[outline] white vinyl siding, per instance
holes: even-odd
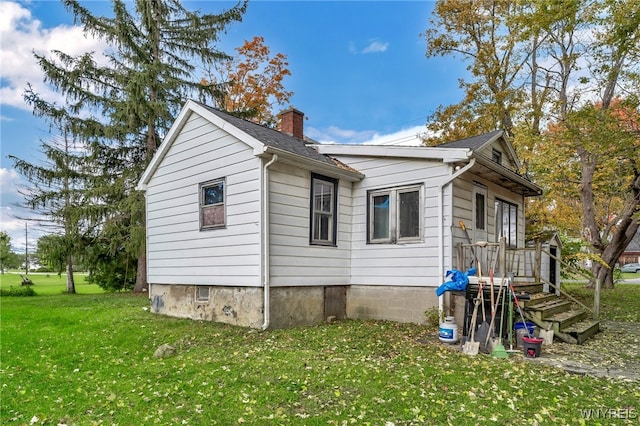
[[[350,267],[351,183],[341,180],[337,189],[337,229],[335,246],[310,244],[310,214],[311,172],[283,163],[276,163],[270,169],[270,265],[271,285],[276,286],[341,285],[349,284]]]
[[[147,215],[148,279],[150,283],[260,286],[260,188],[261,160],[255,157],[250,147],[197,115],[192,113],[147,185]],[[220,178],[225,177],[225,190],[226,226],[213,232],[200,232],[200,184]]]
[[[364,180],[353,184],[353,211],[351,267],[351,284],[376,285],[439,286],[438,249],[438,184],[451,173],[450,167],[439,161],[393,158],[380,158],[345,156],[339,156],[338,159],[366,175]],[[367,201],[369,193],[384,188],[402,187],[419,184],[423,190],[420,222],[422,238],[418,241],[407,244],[367,244],[367,228]],[[450,208],[448,197],[449,190],[445,188],[445,211]],[[445,253],[451,249],[445,246]]]
[[[487,193],[486,202],[486,241],[495,241],[496,237],[495,220],[495,209],[494,207],[496,199],[501,199],[517,206],[517,222],[516,237],[518,244],[522,245],[524,241],[524,231],[523,198],[517,194],[513,193],[507,189],[485,180],[480,176],[468,173],[456,180],[454,184],[453,215],[453,223],[456,228],[458,223],[461,219],[465,224],[470,235],[474,236],[475,230],[475,225],[472,194],[475,185],[479,184],[486,188]],[[454,247],[459,242],[467,243],[466,239],[461,231],[456,230],[454,234],[456,237],[452,243]]]

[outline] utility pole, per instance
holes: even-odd
[[[28,248],[28,233],[27,229],[28,225],[26,221],[25,222],[25,276],[28,276],[29,268]]]

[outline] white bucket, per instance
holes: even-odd
[[[456,343],[458,340],[458,325],[454,323],[454,318],[455,317],[451,316],[446,317],[444,322],[440,324],[439,329],[439,338],[442,342],[449,343]]]

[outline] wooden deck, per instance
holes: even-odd
[[[542,330],[554,330],[554,337],[569,343],[580,344],[599,331],[600,324],[593,314],[593,310],[562,290],[559,279],[561,272],[562,263],[559,252],[553,253],[538,242],[530,246],[521,248],[507,247],[504,239],[497,243],[480,242],[473,244],[460,244],[457,249],[457,266],[460,271],[467,271],[471,267],[476,267],[476,276],[470,277],[470,282],[476,285],[479,281],[488,282],[491,274],[497,284],[504,278],[510,279],[516,296],[521,295],[521,305],[526,320],[534,323]]]

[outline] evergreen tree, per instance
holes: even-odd
[[[74,58],[59,51],[54,51],[52,57],[36,56],[48,82],[57,88],[66,98],[67,104],[64,110],[72,124],[71,131],[86,139],[91,171],[95,177],[87,186],[87,197],[94,205],[86,219],[97,226],[99,231],[92,243],[93,262],[90,258],[89,263],[107,270],[124,269],[124,285],[131,280],[131,274],[135,274],[135,291],[146,289],[145,225],[143,196],[134,189],[137,181],[186,98],[207,90],[195,75],[197,66],[208,67],[229,57],[214,46],[220,34],[230,23],[240,20],[246,8],[246,2],[239,3],[219,14],[204,14],[189,11],[177,0],[138,0],[133,3],[113,0],[113,17],[96,16],[78,0],[62,0],[65,6],[88,33],[106,40],[113,49],[107,54],[109,65],[99,66],[91,52]],[[37,94],[29,93],[36,113],[48,116],[60,113],[60,109],[43,101]],[[128,268],[129,259],[137,259],[135,267]],[[87,110],[93,114],[87,118]]]
[[[14,166],[31,184],[25,191],[21,191],[24,198],[23,206],[39,213],[34,221],[55,234],[56,244],[49,245],[48,255],[56,260],[55,267],[59,274],[66,268],[66,292],[75,294],[75,286],[73,274],[73,256],[80,251],[82,212],[86,199],[85,189],[86,176],[83,172],[85,163],[82,147],[68,135],[67,131],[63,129],[61,137],[48,143],[43,142],[41,148],[46,158],[44,164],[33,164],[10,155],[9,158],[14,161]]]
[[[3,274],[9,260],[11,253],[11,238],[6,232],[2,231],[0,233],[0,274]]]

